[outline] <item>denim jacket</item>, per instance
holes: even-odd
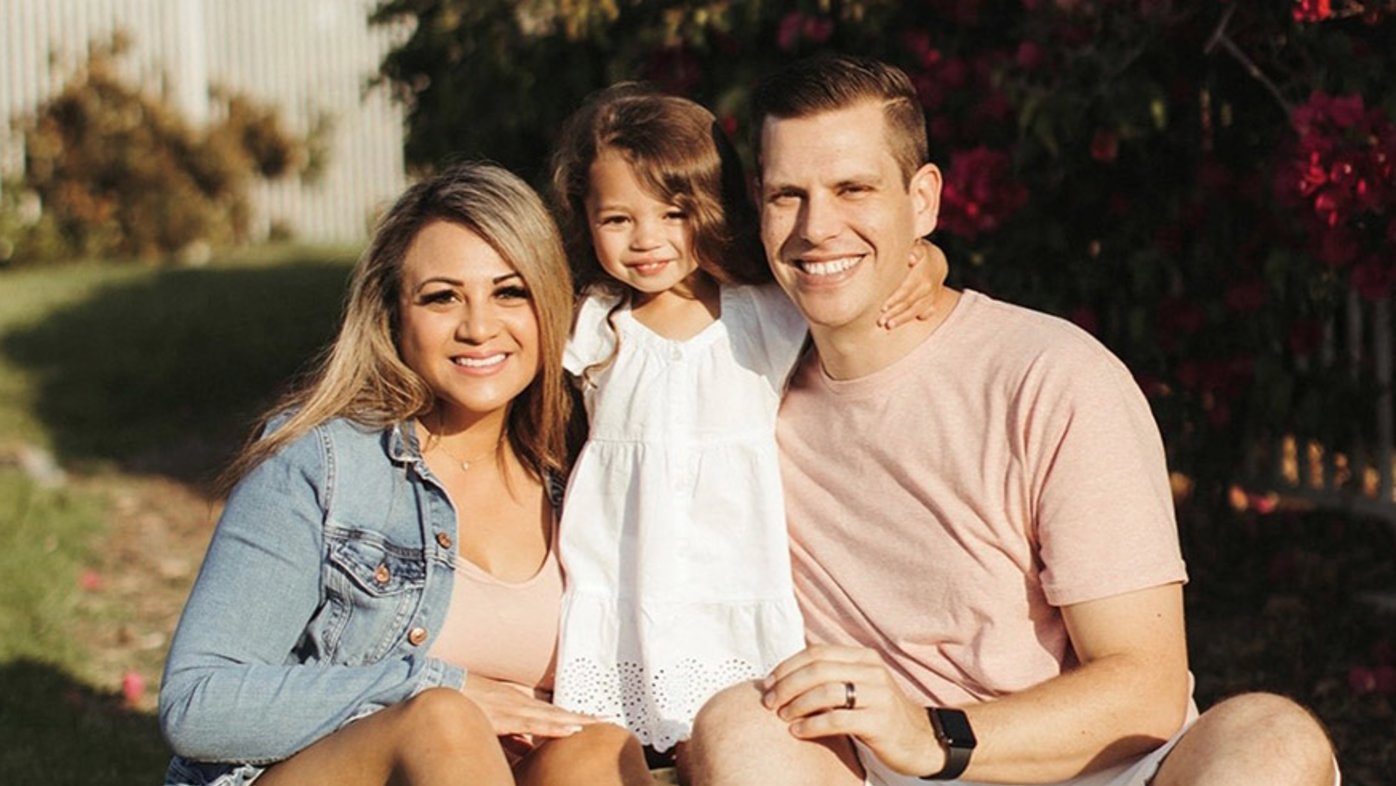
[[[456,514],[445,492],[424,463],[411,423],[374,430],[340,418],[318,426],[253,469],[232,491],[173,639],[160,692],[160,723],[175,756],[166,777],[166,785],[246,783],[266,765],[282,760],[354,720],[436,686],[463,687],[464,669],[426,655],[443,623],[451,596],[456,552]],[[558,482],[550,478],[549,491],[556,505]]]

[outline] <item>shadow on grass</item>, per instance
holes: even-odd
[[[85,784],[91,786],[131,786],[160,783],[170,754],[158,730],[155,716],[124,707],[119,696],[97,692],[50,665],[22,659],[0,665],[0,685],[5,686],[0,712],[0,768],[5,783]]]
[[[251,422],[332,337],[345,291],[348,267],[340,262],[299,261],[267,266],[171,270],[125,283],[103,285],[78,304],[61,308],[36,324],[5,336],[0,350],[38,383],[34,414],[50,432],[61,463],[112,462],[129,471],[154,472],[193,482],[208,481],[245,437]]]

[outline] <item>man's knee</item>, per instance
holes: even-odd
[[[848,738],[838,737],[817,741],[800,740],[791,734],[787,723],[761,704],[762,691],[756,682],[733,685],[707,701],[696,717],[684,768],[687,781],[698,786],[730,786],[734,784],[798,784],[802,786],[820,786],[824,784],[848,784],[862,782],[861,769]]]
[[[727,688],[710,698],[699,711],[694,721],[692,739],[694,751],[744,744],[761,744],[756,740],[776,735],[791,740],[786,724],[761,704],[762,690],[757,682],[744,682]]]
[[[1320,722],[1304,707],[1285,697],[1268,693],[1246,693],[1224,700],[1206,711],[1183,737],[1167,758],[1156,782],[1161,785],[1220,782],[1282,784],[1332,784],[1334,775],[1332,747]]]
[[[1206,713],[1233,730],[1248,730],[1252,734],[1274,741],[1285,749],[1301,752],[1308,756],[1331,758],[1332,748],[1321,722],[1307,709],[1288,698],[1276,694],[1256,692],[1238,695],[1220,702]]]

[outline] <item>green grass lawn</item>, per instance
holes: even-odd
[[[237,443],[248,422],[329,339],[338,319],[351,253],[321,255],[296,254],[229,261],[195,269],[171,269],[95,264],[0,273],[0,446],[21,441],[46,447],[70,468],[102,465],[179,474],[188,479],[221,463],[228,445]]]
[[[104,499],[65,489],[41,488],[16,470],[0,468],[0,575],[7,577],[0,585],[0,735],[0,769],[5,783],[107,784],[117,786],[154,783],[169,755],[152,716],[127,707],[114,691],[95,688],[83,635],[89,621],[79,608],[78,576],[94,542],[101,534]]]
[[[16,467],[21,454],[44,450],[71,474],[120,481],[131,474],[157,473],[198,485],[207,480],[242,439],[250,421],[333,334],[354,252],[281,252],[221,261],[195,270],[96,263],[0,272],[0,576],[0,740],[0,783],[157,784],[169,755],[146,701],[141,709],[127,705],[112,680],[97,677],[89,633],[132,612],[83,598],[78,575],[98,560],[113,502],[84,482],[44,488]]]

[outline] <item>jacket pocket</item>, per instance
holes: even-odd
[[[374,662],[384,657],[403,636],[420,602],[426,575],[424,549],[394,543],[378,533],[366,529],[327,529],[329,544],[326,586],[329,617],[326,643],[337,655],[335,661],[348,664]]]

